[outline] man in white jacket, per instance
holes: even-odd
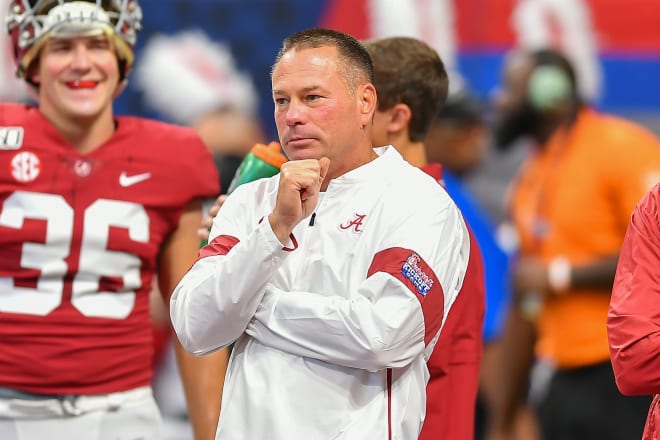
[[[461,286],[469,255],[469,239],[462,217],[445,191],[430,177],[403,160],[393,147],[372,148],[370,131],[376,100],[371,59],[361,44],[349,35],[325,29],[310,29],[286,38],[272,70],[274,113],[280,141],[289,158],[277,176],[242,185],[233,192],[215,218],[208,245],[200,251],[200,257],[174,291],[171,304],[172,322],[182,344],[192,353],[203,355],[235,342],[224,391],[221,416],[216,438],[225,440],[280,439],[417,439],[425,414],[425,386],[429,376],[426,363]]]

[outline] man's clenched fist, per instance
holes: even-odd
[[[284,163],[280,170],[280,178],[275,210],[269,215],[269,221],[276,236],[285,246],[288,242],[291,232],[300,221],[310,215],[316,207],[321,186],[327,173],[330,162],[328,158],[324,157],[318,160],[314,159],[295,160]]]

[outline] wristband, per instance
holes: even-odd
[[[560,294],[565,292],[571,287],[571,267],[569,261],[563,257],[557,257],[551,261],[548,267],[548,281],[552,291]]]

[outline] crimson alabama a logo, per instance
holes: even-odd
[[[365,214],[358,214],[356,213],[354,218],[349,220],[345,223],[339,225],[340,229],[347,230],[351,229],[353,232],[358,233],[362,232],[363,222],[366,216]]]

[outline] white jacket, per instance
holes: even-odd
[[[243,185],[228,198],[214,222],[211,234],[212,255],[200,258],[176,287],[171,302],[172,320],[179,339],[190,352],[203,355],[235,341],[225,385],[217,439],[232,440],[418,439],[425,413],[425,388],[428,378],[426,362],[435,345],[440,328],[462,284],[469,255],[468,233],[458,209],[438,182],[404,161],[393,147],[378,148],[379,158],[332,181],[317,205],[312,226],[309,217],[294,228],[290,251],[283,249],[266,219],[275,205],[279,176]]]

